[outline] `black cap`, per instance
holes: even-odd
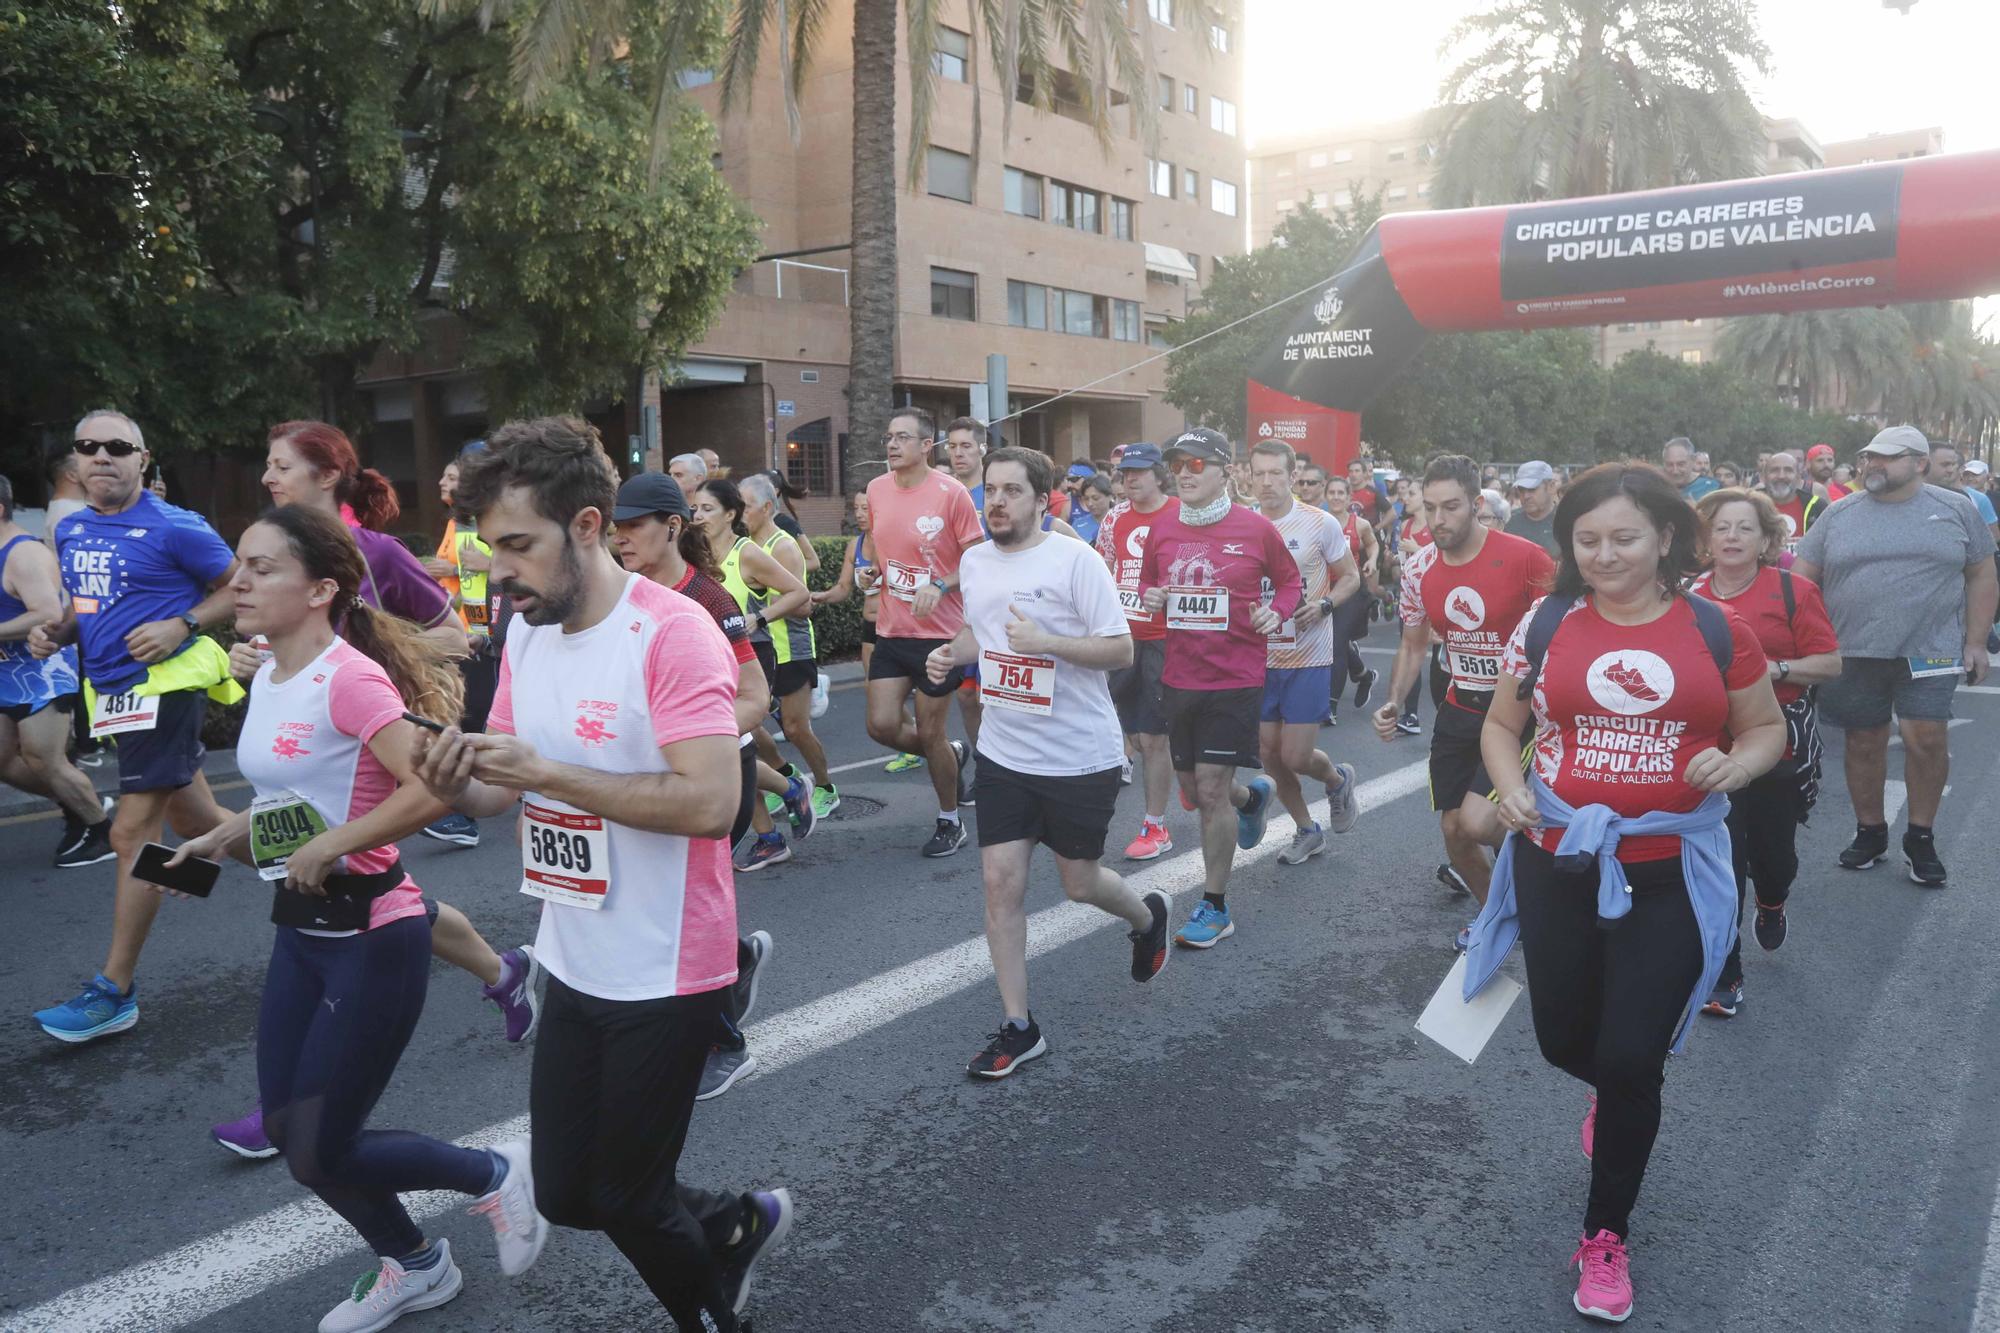
[[[623,522],[654,514],[691,518],[691,510],[679,484],[668,474],[661,472],[645,472],[634,475],[619,486],[612,515],[613,521]]]
[[[1175,437],[1164,449],[1164,457],[1170,461],[1178,453],[1226,465],[1234,461],[1232,450],[1226,438],[1218,432],[1208,428],[1192,428]]]

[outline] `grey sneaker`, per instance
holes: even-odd
[[[1341,780],[1338,785],[1328,784],[1327,789],[1329,808],[1329,827],[1335,834],[1345,834],[1353,829],[1360,813],[1357,773],[1351,764],[1342,763],[1335,766],[1335,772]]]
[[[763,966],[773,952],[774,942],[768,931],[758,930],[739,940],[738,961],[738,978],[732,986],[732,1004],[738,1024],[747,1021],[757,1002],[759,977]]]
[[[1295,834],[1287,848],[1279,853],[1277,860],[1283,865],[1298,865],[1323,852],[1326,846],[1325,832],[1316,824],[1309,828],[1300,830]]]
[[[354,1284],[349,1297],[327,1313],[318,1324],[319,1333],[368,1333],[385,1328],[407,1313],[434,1308],[453,1300],[463,1288],[462,1274],[451,1257],[448,1240],[439,1239],[434,1242],[442,1257],[432,1270],[406,1271],[393,1257],[379,1260],[377,1269],[365,1274]]]
[[[746,1047],[732,1050],[715,1045],[707,1057],[696,1098],[697,1102],[718,1098],[755,1068],[755,1058]]]

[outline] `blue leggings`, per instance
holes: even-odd
[[[415,916],[352,936],[328,938],[277,927],[259,1015],[258,1074],[267,1137],[283,1151],[293,1176],[351,1224],[378,1255],[401,1258],[423,1247],[424,1237],[396,1197],[401,1192],[438,1188],[476,1195],[486,1191],[493,1172],[492,1156],[401,1130],[363,1130],[363,1125],[394,1071],[424,1006],[431,953],[429,923]]]

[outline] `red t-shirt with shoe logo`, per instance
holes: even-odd
[[[1489,530],[1478,554],[1464,564],[1450,564],[1435,545],[1421,546],[1408,560],[1401,583],[1400,616],[1405,626],[1428,625],[1443,638],[1445,662],[1452,681],[1446,702],[1482,714],[1491,702],[1504,645],[1532,603],[1548,585],[1554,571],[1554,562],[1540,546],[1523,538]]]

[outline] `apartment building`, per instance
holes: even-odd
[[[1861,138],[1828,143],[1824,150],[1825,166],[1842,167],[1938,155],[1944,152],[1944,131],[1940,126],[1872,134]]]
[[[1184,422],[1164,401],[1165,362],[1121,374],[1164,344],[1165,328],[1189,312],[1219,257],[1243,252],[1247,204],[1240,33],[1229,27],[1192,29],[1170,0],[1130,0],[1130,24],[1152,54],[1158,143],[1143,139],[1127,91],[1114,94],[1114,129],[1108,149],[1082,120],[1081,89],[1061,73],[1051,112],[1032,107],[970,48],[965,0],[946,0],[928,148],[914,188],[904,174],[910,130],[909,70],[898,65],[898,314],[895,354],[895,401],[926,407],[941,420],[968,413],[992,352],[1007,356],[1010,399],[1006,439],[1044,449],[1062,462],[1101,456],[1125,441],[1164,438]],[[764,221],[764,260],[744,274],[724,315],[674,370],[660,397],[664,451],[712,447],[737,468],[777,463],[815,495],[839,503],[848,349],[851,69],[846,57],[852,4],[836,3],[801,100],[799,138],[789,130],[774,56],[759,72],[748,107],[721,108],[720,88],[693,74],[687,82],[720,126],[722,174]],[[1080,391],[1047,407],[1036,404],[1070,389]],[[1011,135],[1000,131],[1011,98]]]

